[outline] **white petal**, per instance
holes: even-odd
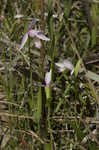
[[[23,38],[19,49],[20,50],[23,48],[28,38],[28,33],[26,33]]]
[[[71,76],[73,74],[75,69],[72,69],[71,72]]]
[[[18,14],[13,17],[16,19],[18,19],[23,17],[23,15],[22,14]]]
[[[52,70],[51,70],[45,74],[45,80],[46,86],[50,85],[51,81],[51,78]]]

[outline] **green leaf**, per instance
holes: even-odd
[[[99,148],[96,143],[89,142],[88,145],[89,149],[92,150],[99,150]]]
[[[95,25],[92,29],[91,38],[91,47],[94,47],[96,43],[96,27]]]
[[[62,97],[56,107],[55,111],[53,112],[57,113],[59,110],[64,101],[65,97],[70,89],[71,85],[69,84],[63,94]]]
[[[11,29],[10,31],[10,27],[7,19],[4,17],[4,23],[6,28],[9,33],[10,33]]]
[[[46,143],[45,145],[44,143],[44,150],[52,150],[51,145],[50,143]]]
[[[28,24],[29,23],[25,22],[24,27],[24,35],[28,30]]]
[[[72,4],[72,0],[65,0],[64,3],[64,15],[67,19],[69,16]]]
[[[98,10],[97,4],[92,4],[92,16],[93,22],[97,22],[97,18]],[[95,2],[96,2],[96,0],[92,0]]]
[[[92,20],[94,24],[92,29],[91,36],[92,39],[91,43],[92,41],[91,45],[92,47],[95,46],[96,42],[96,38],[97,26],[97,18],[98,20],[97,16],[98,12],[98,8],[97,5],[93,4],[92,7]],[[95,0],[94,1],[95,3]]]
[[[75,70],[75,77],[77,77],[80,67],[81,63],[82,63],[82,59],[79,59],[76,65]]]
[[[38,122],[39,122],[41,117],[42,111],[42,92],[41,87],[39,87],[38,96],[38,103],[37,114]]]
[[[70,146],[70,150],[73,150],[73,144],[71,142]]]
[[[17,20],[15,20],[13,24],[11,26],[10,33],[12,34],[14,32],[17,22]]]
[[[99,82],[99,75],[91,71],[88,71],[86,75],[88,75],[86,76],[93,80],[97,82]]]

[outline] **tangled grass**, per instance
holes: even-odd
[[[1,0],[0,15],[1,13],[0,20],[0,146],[1,150],[23,149],[34,150],[84,150],[88,149],[97,150],[99,149],[99,136],[98,132],[99,120],[99,66],[99,54],[98,52],[99,34],[98,30],[99,26],[98,18],[99,14],[98,9],[99,9],[99,5],[98,1],[72,0],[41,0],[33,0],[29,1],[17,0],[13,1]],[[33,18],[36,18],[36,23],[32,25],[30,30],[30,26]]]

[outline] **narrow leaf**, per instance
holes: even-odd
[[[93,80],[97,82],[99,82],[99,75],[91,71],[88,71],[87,74],[88,77]]]
[[[39,122],[42,114],[42,91],[40,86],[38,93],[38,102],[37,115],[38,122]]]
[[[4,16],[4,23],[6,28],[9,33],[10,33],[10,29],[11,29],[9,25],[8,21]]]
[[[92,33],[90,34],[92,34],[91,36],[91,40],[92,44],[91,42],[91,47],[94,47],[96,43],[96,27],[95,25],[92,29]]]
[[[75,77],[77,77],[80,67],[81,63],[82,63],[82,59],[79,59],[76,65],[75,70]]]

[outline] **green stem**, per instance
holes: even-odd
[[[29,40],[28,44],[29,50],[29,61],[30,67],[29,65],[30,69],[30,99],[29,103],[32,110],[33,108],[33,85],[32,82],[33,84],[32,73],[32,64],[33,66],[32,62],[32,58],[33,59],[31,54],[30,47],[30,37]]]
[[[51,127],[50,117],[51,113],[51,104],[52,98],[51,89],[52,91],[51,87],[47,86],[45,88],[47,103],[48,113],[48,127],[50,135],[50,140],[51,150],[53,146],[53,137]]]

